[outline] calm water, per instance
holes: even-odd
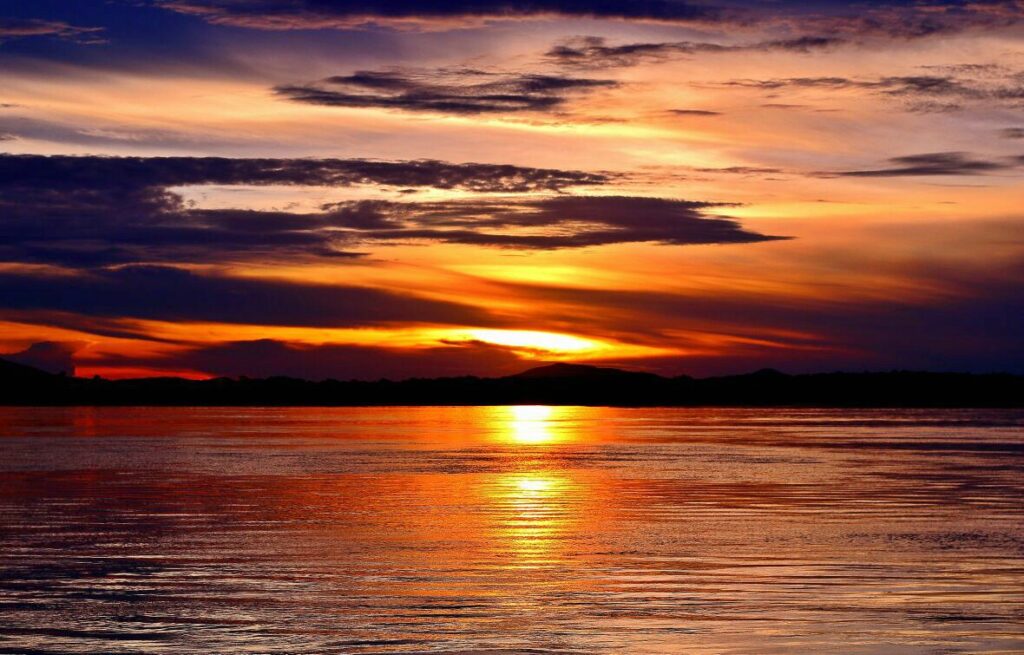
[[[1024,653],[1024,411],[885,411],[505,408],[233,409],[0,409],[0,653]]]

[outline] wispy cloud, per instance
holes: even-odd
[[[735,79],[719,83],[719,87],[752,89],[776,94],[783,91],[860,89],[868,91],[886,98],[903,101],[908,110],[926,112],[959,110],[966,104],[982,103],[1018,107],[1024,100],[1024,72],[992,65],[976,65],[972,66],[943,67],[939,70],[929,70],[927,74],[887,76],[872,78],[859,78],[839,76],[798,77],[755,79]]]
[[[696,109],[671,109],[666,112],[678,116],[697,116],[704,117],[719,116],[723,114],[722,112],[712,110]]]
[[[617,86],[615,81],[539,74],[503,75],[468,69],[455,69],[428,72],[380,71],[362,71],[349,75],[329,77],[315,84],[278,86],[275,91],[278,96],[298,102],[339,107],[373,107],[407,111],[455,114],[477,114],[549,111],[562,107],[573,94]]]
[[[26,18],[0,17],[0,44],[5,40],[41,36],[56,38],[87,44],[102,43],[103,39],[98,35],[105,30],[101,27],[85,27],[72,25],[68,23],[60,21]]]
[[[563,66],[598,69],[616,66],[634,66],[647,62],[656,62],[702,54],[781,51],[805,53],[834,47],[843,44],[844,40],[836,37],[806,36],[789,39],[763,41],[747,44],[723,44],[712,42],[684,41],[635,43],[616,45],[610,45],[605,38],[589,36],[575,38],[555,46],[544,55],[550,62]]]
[[[910,155],[892,158],[888,160],[891,166],[875,169],[856,170],[839,172],[834,175],[853,177],[895,177],[918,176],[963,176],[980,175],[1010,169],[1019,166],[1020,162],[1015,160],[997,161],[977,159],[964,152],[941,152]]]

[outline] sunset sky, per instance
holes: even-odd
[[[2,3],[0,16],[0,350],[17,361],[104,377],[286,375],[317,379],[510,374],[545,361],[576,361],[670,374],[716,375],[773,367],[789,372],[898,369],[1024,372],[1024,1],[862,2],[575,0],[413,2],[409,0],[34,0]]]

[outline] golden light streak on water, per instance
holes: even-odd
[[[0,652],[291,653],[364,654],[448,652],[511,655],[826,653],[928,655],[939,651],[999,655],[1024,652],[1021,585],[1024,567],[1024,412],[1008,410],[632,409],[524,406],[428,408],[0,408]]]

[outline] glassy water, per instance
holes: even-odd
[[[1024,653],[1024,411],[873,411],[499,407],[495,408],[187,409],[0,409],[0,653],[921,653]]]

